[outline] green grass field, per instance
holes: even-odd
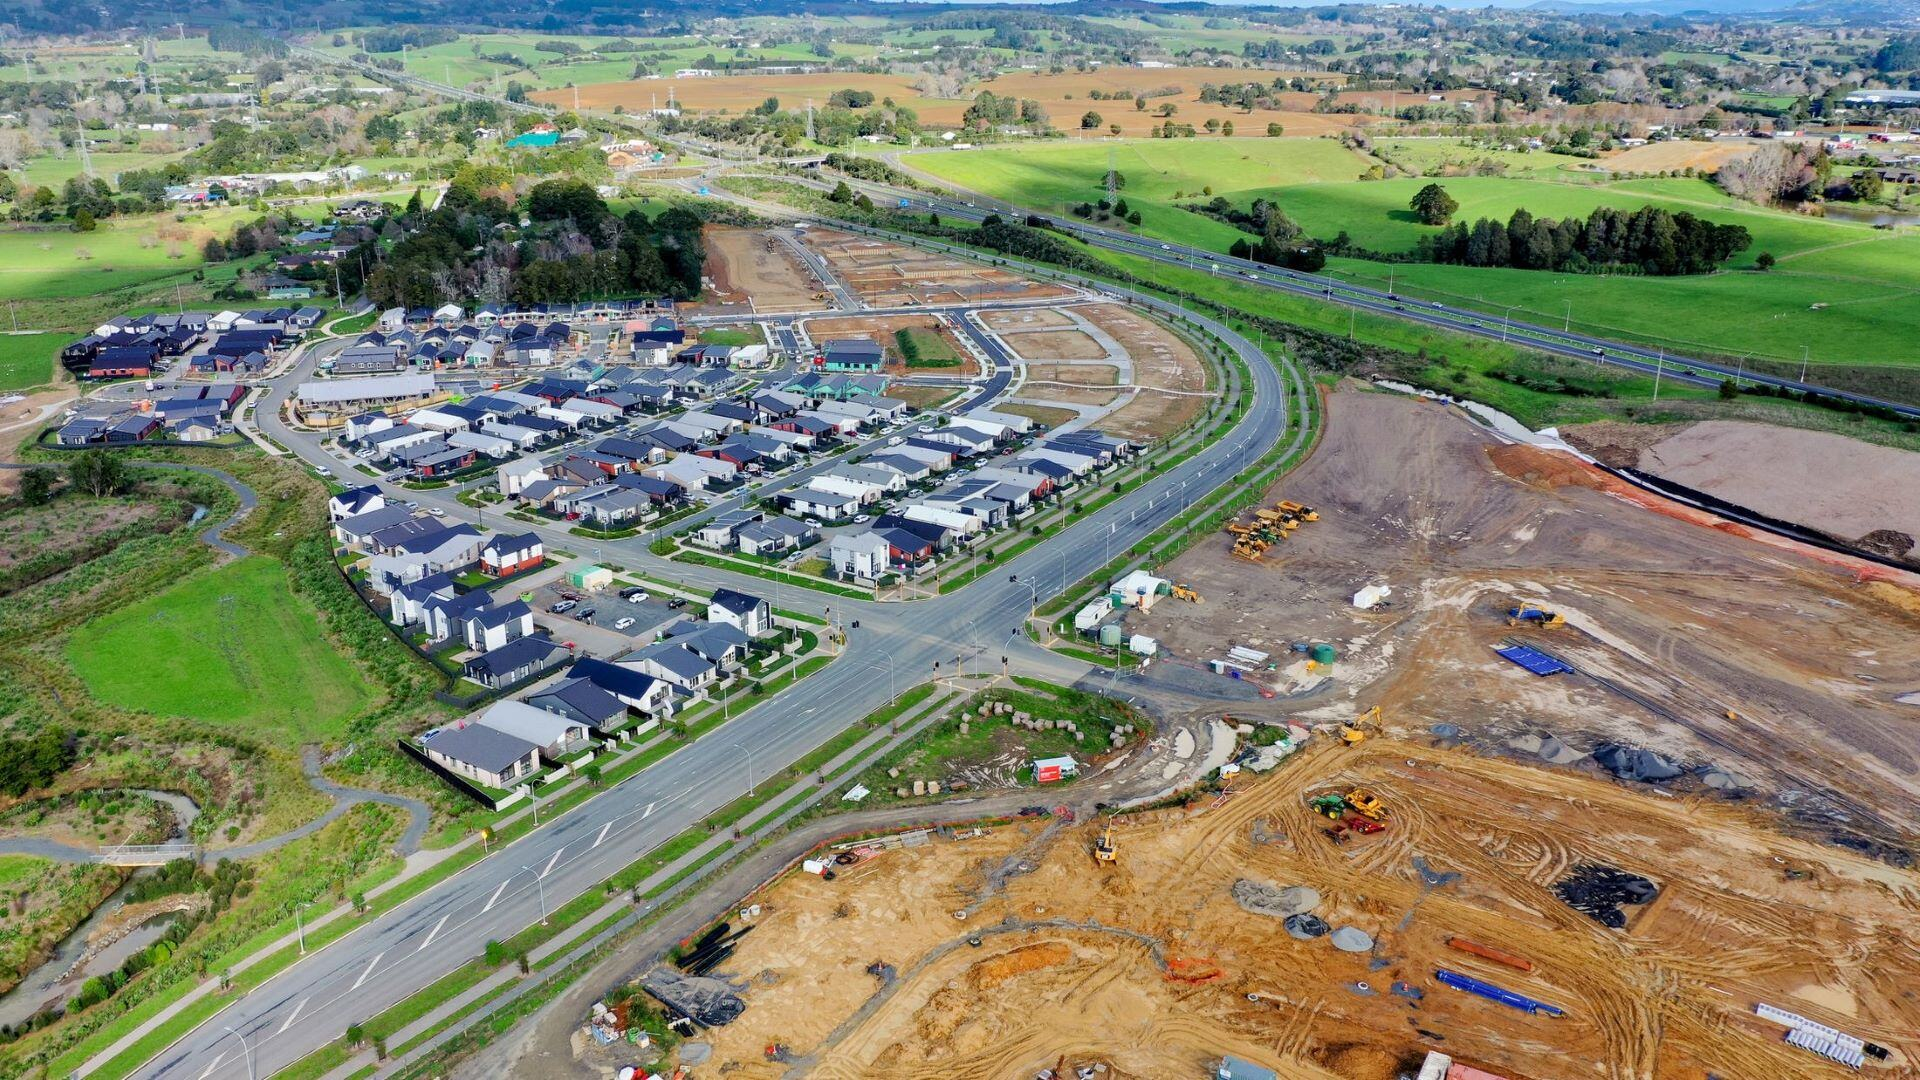
[[[46,384],[52,379],[54,356],[67,339],[59,335],[35,334],[0,334],[0,391],[15,391]]]
[[[326,641],[314,610],[291,592],[281,563],[259,555],[192,578],[142,602],[79,626],[68,642],[67,655],[92,694],[112,704],[162,715],[181,716],[289,747],[309,742],[338,740],[344,723],[370,705],[365,679]]]
[[[38,876],[51,864],[49,860],[25,855],[0,855],[0,890],[11,891],[23,883]]]
[[[1515,318],[1564,322],[1570,301],[1575,327],[1680,350],[1798,362],[1804,345],[1815,364],[1871,366],[1920,364],[1920,345],[1910,328],[1920,294],[1920,234],[1769,210],[1733,200],[1704,179],[1556,182],[1550,170],[1529,176],[1461,177],[1440,181],[1460,204],[1459,219],[1505,218],[1521,206],[1542,217],[1584,216],[1594,208],[1658,206],[1747,227],[1754,242],[1720,274],[1685,277],[1582,276],[1454,266],[1335,260],[1332,269],[1370,283],[1388,285],[1414,298],[1471,304],[1498,316],[1513,304]],[[1171,196],[1206,186],[1244,207],[1260,196],[1274,200],[1311,235],[1328,239],[1345,230],[1359,245],[1382,251],[1406,251],[1433,228],[1417,222],[1406,204],[1427,179],[1356,180],[1366,160],[1327,139],[1119,143],[1113,146],[1129,206],[1142,212],[1142,234],[1223,250],[1243,234],[1228,225],[1176,208]],[[906,156],[906,163],[972,190],[1048,209],[1099,197],[1108,158],[1106,145],[1056,145]],[[1752,273],[1754,258],[1764,250],[1780,261],[1772,273]]]
[[[236,223],[256,215],[242,208],[187,213],[181,221],[171,214],[105,219],[94,232],[81,233],[56,225],[32,228],[16,227],[0,230],[0,300],[82,297],[175,276],[186,276],[203,263],[202,247],[209,236],[229,234]]]

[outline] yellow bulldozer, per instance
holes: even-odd
[[[1363,789],[1357,788],[1346,793],[1344,799],[1351,809],[1374,821],[1385,821],[1389,815],[1384,803],[1375,795]]]
[[[1236,540],[1231,552],[1232,556],[1251,562],[1263,562],[1267,544],[1263,541],[1246,537],[1242,537]]]
[[[1171,597],[1196,604],[1203,603],[1203,599],[1198,592],[1188,585],[1182,584],[1174,584],[1171,589]]]

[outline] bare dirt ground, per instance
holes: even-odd
[[[1112,365],[1092,364],[1060,364],[1030,363],[1025,366],[1029,381],[1064,383],[1092,386],[1115,386],[1118,381],[1118,369]]]
[[[1003,402],[995,405],[996,411],[1005,412],[1026,417],[1047,428],[1053,428],[1077,418],[1079,413],[1074,410],[1027,403],[1011,402]],[[1044,396],[1051,399],[1055,396],[1049,393]]]
[[[981,316],[986,325],[993,330],[1017,332],[1023,330],[1072,327],[1074,323],[1071,318],[1056,310],[1044,308],[1025,308],[1016,310],[1007,309],[982,312]]]
[[[1895,1049],[1895,1068],[1911,1068],[1911,1033],[1920,1016],[1910,973],[1920,960],[1920,908],[1914,876],[1845,850],[1785,838],[1743,806],[1658,799],[1614,782],[1385,737],[1350,750],[1323,739],[1228,799],[1122,818],[1115,830],[1119,864],[1101,869],[1089,858],[1096,822],[1045,835],[1037,824],[994,828],[984,836],[884,852],[828,881],[796,872],[756,898],[762,915],[723,969],[746,987],[743,1017],[712,1033],[712,1068],[736,1077],[1027,1077],[1065,1057],[1069,1067],[1105,1064],[1111,1077],[1197,1077],[1225,1051],[1270,1065],[1284,1076],[1389,1080],[1433,1048],[1512,1078],[1822,1077],[1843,1071],[1782,1042],[1780,1029],[1750,1015],[1754,1002],[1768,1001]],[[1563,905],[1550,890],[1573,866],[1594,860],[1651,877],[1662,893],[1616,932]],[[1351,954],[1289,936],[1279,918],[1246,911],[1231,895],[1240,880],[1318,890],[1316,916],[1371,935],[1373,948]],[[1357,785],[1381,795],[1393,813],[1387,832],[1332,844],[1305,797]],[[1437,967],[1464,971],[1565,1009],[1565,1019],[1535,1018],[1436,983]],[[1455,933],[1523,955],[1537,966],[1525,974],[1447,948]],[[767,1061],[769,1043],[787,1047],[793,1065]],[[1009,861],[1031,868],[995,883]]]
[[[1568,434],[1577,445],[1635,452],[1606,454],[1588,449],[1610,464],[1632,466],[1776,518],[1852,540],[1882,529],[1920,538],[1920,454],[1867,443],[1835,434],[1732,421],[1707,421],[1657,432],[1661,437],[1637,446],[1619,437],[1622,424],[1584,425]]]
[[[1079,405],[1102,406],[1110,404],[1118,398],[1121,392],[1114,389],[1056,385],[1029,381],[1022,391],[1052,401]]]
[[[1089,360],[1104,359],[1108,355],[1106,349],[1085,332],[1075,329],[1045,329],[1003,333],[1003,340],[1020,358],[1032,360]]]
[[[1913,576],[1811,551],[1653,498],[1566,455],[1500,443],[1452,409],[1386,394],[1345,391],[1332,395],[1326,440],[1310,461],[1267,494],[1315,506],[1322,520],[1303,525],[1259,567],[1228,557],[1226,536],[1197,545],[1163,572],[1200,590],[1204,605],[1164,603],[1129,619],[1129,629],[1156,636],[1184,663],[1202,662],[1235,643],[1274,653],[1281,670],[1251,674],[1318,718],[1343,719],[1377,699],[1389,722],[1417,730],[1447,722],[1488,745],[1548,730],[1583,752],[1608,739],[1652,749],[1693,767],[1718,764],[1755,782],[1748,797],[1778,807],[1803,831],[1907,860],[1917,832],[1911,808],[1920,797],[1920,710],[1897,699],[1920,690],[1920,601]],[[1493,654],[1494,645],[1523,634],[1572,661],[1581,673],[1539,679]],[[1341,654],[1329,681],[1288,668],[1288,642],[1333,642]],[[1503,614],[1519,598],[1563,612],[1571,624],[1560,631],[1513,630]],[[1372,583],[1392,587],[1392,607],[1362,614],[1349,604],[1354,591]]]
[[[1059,286],[1031,282],[1009,272],[966,263],[899,245],[817,227],[808,231],[803,241],[819,252],[861,298],[874,306],[898,306],[908,304],[944,304],[1001,299],[1065,297],[1070,291]]]
[[[1117,304],[1088,304],[1074,310],[1113,337],[1132,358],[1134,383],[1144,389],[1134,400],[1093,425],[1100,431],[1125,438],[1150,442],[1186,427],[1205,407],[1208,399],[1196,393],[1176,395],[1153,392],[1158,390],[1201,391],[1207,389],[1209,376],[1204,364],[1187,343],[1155,321]]]
[[[900,355],[896,332],[902,329],[925,329],[938,334],[961,360],[961,364],[944,367],[916,367],[911,370],[916,374],[948,374],[971,375],[976,373],[976,365],[951,331],[934,314],[920,315],[862,316],[842,316],[806,320],[805,327],[810,337],[818,343],[837,338],[867,338],[881,345],[889,355],[888,370],[897,375],[907,371]]]
[[[1599,162],[1602,168],[1616,172],[1658,172],[1691,168],[1704,172],[1715,172],[1728,161],[1752,154],[1756,147],[1751,143],[1706,143],[1690,141],[1665,141],[1631,148]]]
[[[20,461],[20,449],[60,415],[59,406],[75,398],[76,390],[72,383],[72,378],[61,365],[55,364],[55,379],[57,388],[26,395],[24,399],[0,409],[0,461]],[[0,470],[0,494],[10,494],[18,489],[19,470]]]
[[[799,264],[789,247],[759,230],[714,226],[706,230],[708,258],[705,271],[722,299],[751,301],[756,312],[790,312],[816,309],[823,303],[814,299],[819,289],[810,272]]]
[[[946,386],[915,385],[903,382],[895,382],[887,389],[887,396],[906,402],[910,406],[921,409],[936,408],[960,394],[960,390],[954,387]]]

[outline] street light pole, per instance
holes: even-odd
[[[231,1026],[225,1026],[225,1030],[241,1042],[243,1047],[243,1056],[245,1060],[250,1080],[258,1080],[250,1045],[245,1036]]]
[[[734,748],[742,750],[746,758],[749,777],[749,797],[753,796],[756,786],[750,748],[738,742],[729,744]]]
[[[1566,306],[1565,321],[1563,325],[1563,332],[1570,332],[1571,302],[1572,301],[1568,300],[1564,302]]]
[[[1809,359],[1809,347],[1803,344],[1803,359],[1799,382],[1805,383],[1807,378],[1807,374]]]
[[[536,872],[532,871],[531,867],[523,864],[522,871],[531,874],[535,879],[538,891],[539,903],[541,914],[541,922],[544,926],[548,921],[548,916],[544,898],[544,884],[542,876]]]
[[[311,906],[312,901],[297,903],[295,910],[297,932],[299,940],[299,954],[305,956],[307,949],[304,938],[304,931],[301,913],[305,907]]]

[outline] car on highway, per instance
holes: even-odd
[[[1169,251],[1172,250],[1170,244],[1163,243],[1160,249]]]
[[[1444,310],[1444,305],[1440,302],[1432,302],[1431,306],[1435,309],[1440,309]]]
[[[625,630],[633,626],[636,621],[632,616],[619,618],[614,624],[614,629],[619,630]]]
[[[1591,349],[1592,354],[1596,356],[1605,356],[1605,350],[1601,347],[1595,347]]]
[[[552,605],[548,608],[549,613],[556,614],[563,614],[573,609],[578,606],[578,601],[572,600],[562,600]]]

